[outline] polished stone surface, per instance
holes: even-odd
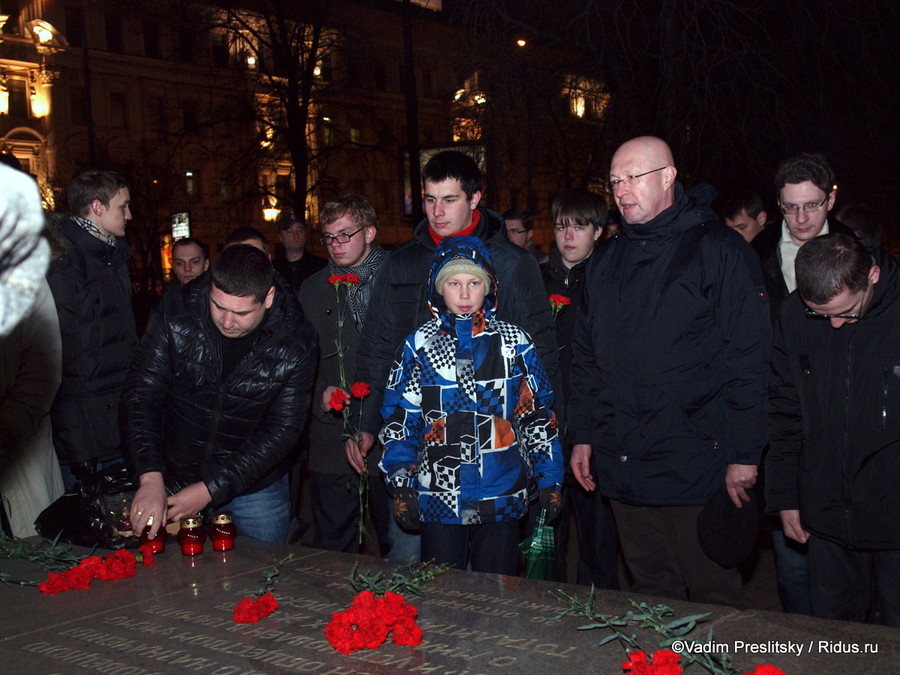
[[[333,650],[323,635],[331,614],[349,605],[355,595],[347,580],[355,561],[365,570],[381,567],[375,558],[326,552],[302,547],[274,546],[239,538],[236,550],[226,553],[207,552],[195,558],[182,557],[173,542],[152,568],[139,567],[135,578],[111,582],[95,581],[90,591],[73,591],[46,597],[33,588],[0,585],[0,661],[3,672],[60,673],[205,673],[212,675],[313,672],[318,673],[621,673],[622,648],[615,643],[597,647],[608,630],[576,630],[585,620],[570,616],[554,621],[562,606],[546,591],[556,587],[585,598],[585,588],[500,576],[451,572],[425,587],[424,598],[408,598],[417,605],[425,642],[417,647],[400,647],[388,642],[376,650],[363,650],[347,657]],[[712,622],[700,625],[689,637],[705,640],[711,625],[716,648],[731,651],[738,673],[751,671],[756,664],[772,663],[789,673],[900,673],[900,631],[890,628],[820,620],[765,611],[738,611],[722,607],[670,602],[678,617],[711,610]],[[274,560],[292,552],[298,557],[284,565],[275,593],[281,608],[257,624],[233,624],[232,609],[243,596],[251,595]],[[621,614],[629,609],[627,593],[598,592],[595,606],[604,613]],[[38,569],[20,561],[0,560],[0,570],[16,578],[44,578]],[[657,645],[655,633],[629,628],[648,651]],[[706,672],[694,664],[686,674]],[[804,653],[778,653],[789,648]]]

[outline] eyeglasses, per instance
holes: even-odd
[[[336,244],[334,243],[344,244],[349,243],[352,237],[367,228],[363,227],[351,233],[342,233],[335,235],[328,234],[326,233],[321,236],[319,240],[322,245],[327,247]]]
[[[608,193],[613,193],[619,184],[624,183],[628,186],[631,186],[635,180],[650,174],[667,168],[667,166],[663,166],[646,172],[635,175],[629,175],[620,179],[612,179],[607,182],[605,186]]]
[[[831,319],[854,320],[861,318],[862,314],[861,312],[845,314],[825,314],[819,313],[809,307],[805,307],[805,315],[807,318],[820,319]]]
[[[804,213],[814,213],[820,211],[830,197],[826,195],[826,197],[820,202],[809,202],[800,206],[792,204],[785,205],[779,204],[780,211],[786,215],[796,215],[802,209]]]
[[[804,303],[804,313],[807,318],[828,320],[829,319],[852,320],[856,320],[861,318],[863,314],[861,306],[865,298],[865,294],[864,291],[857,304],[858,311],[850,313],[838,314],[826,314],[817,312]]]

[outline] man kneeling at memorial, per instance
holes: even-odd
[[[278,292],[273,284],[273,268],[267,256],[251,245],[226,246],[207,273],[176,293],[167,294],[149,323],[127,381],[123,397],[130,457],[140,486],[131,505],[131,521],[136,535],[148,527],[152,536],[167,523],[203,512],[208,507],[231,512],[240,535],[280,543],[285,539],[290,519],[288,476],[294,448],[309,411],[316,356],[316,337],[294,296]]]
[[[396,519],[407,529],[421,529],[421,558],[465,569],[470,562],[472,571],[515,575],[518,564],[519,519],[526,513],[529,483],[534,479],[549,521],[558,516],[563,467],[549,381],[531,339],[522,329],[493,317],[499,290],[488,250],[477,237],[446,237],[437,248],[430,276],[428,295],[433,317],[406,339],[401,356],[391,370],[381,411],[385,421],[380,438],[386,449],[380,465],[393,489]]]

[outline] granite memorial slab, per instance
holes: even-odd
[[[208,675],[252,675],[260,673],[543,673],[620,673],[625,651],[616,643],[598,646],[609,630],[578,630],[587,620],[573,616],[553,619],[564,607],[548,591],[556,588],[585,599],[588,588],[509,577],[452,571],[423,587],[424,596],[406,598],[416,605],[424,642],[414,647],[384,643],[380,648],[342,655],[331,646],[323,632],[333,613],[347,608],[356,594],[347,581],[355,562],[363,569],[388,569],[379,559],[239,539],[235,550],[186,557],[172,544],[153,567],[138,567],[136,577],[115,581],[95,581],[90,589],[45,596],[34,588],[0,584],[0,661],[5,672],[147,675],[154,673],[204,673]],[[666,601],[679,617],[709,611],[712,618],[687,637],[705,640],[711,626],[714,637],[702,648],[730,652],[740,673],[752,671],[757,664],[770,663],[789,673],[900,673],[900,631],[885,627],[819,620],[800,616]],[[235,624],[232,611],[242,597],[252,595],[272,563],[290,553],[296,557],[283,565],[274,593],[280,605],[275,613],[254,624]],[[594,607],[605,614],[620,615],[630,609],[628,592],[597,592]],[[0,560],[0,570],[15,578],[44,578],[38,567],[18,560]],[[629,627],[648,652],[658,647],[657,634]],[[706,672],[693,664],[686,674]]]

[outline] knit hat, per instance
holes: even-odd
[[[439,271],[435,279],[435,293],[442,295],[443,285],[448,277],[458,274],[468,274],[479,277],[483,282],[485,286],[485,294],[490,293],[491,283],[488,275],[485,270],[469,258],[461,257],[455,257],[446,263]]]

